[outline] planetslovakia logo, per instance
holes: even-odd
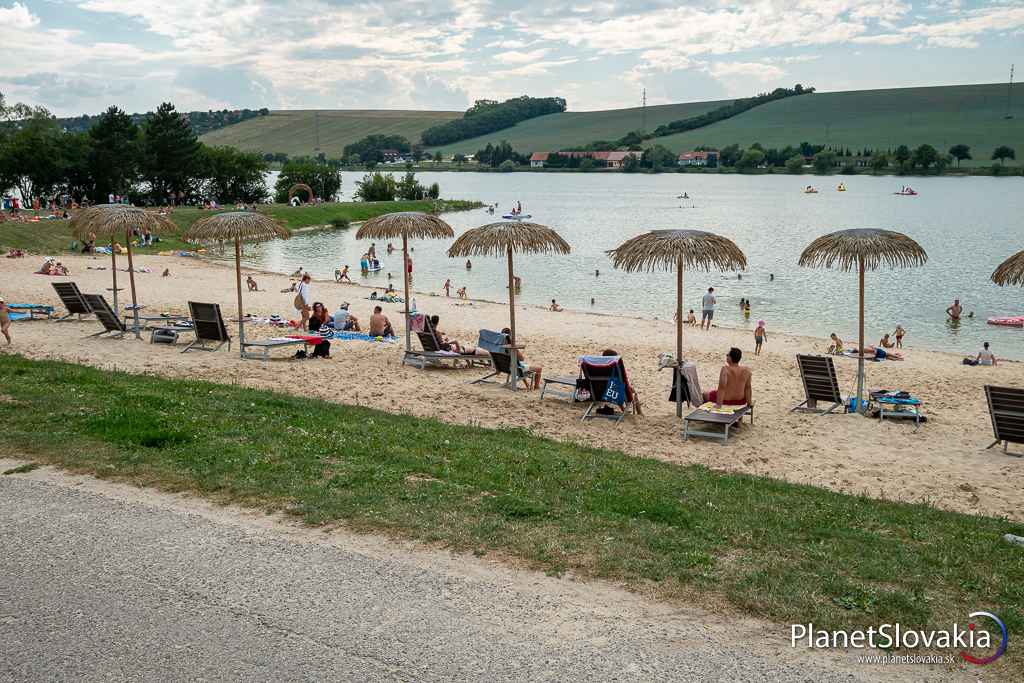
[[[994,654],[988,657],[982,658],[978,658],[971,655],[965,651],[960,651],[959,656],[966,661],[978,665],[985,665],[994,661],[1003,655],[1007,649],[1008,639],[1008,633],[1005,624],[995,615],[991,613],[983,611],[979,611],[968,614],[970,618],[979,617],[987,617],[993,620],[999,627],[1001,631],[1001,642]],[[970,629],[974,630],[974,624],[968,624]]]
[[[1001,637],[994,653],[986,657],[973,656],[970,651],[991,651],[994,640],[987,630],[978,629],[974,622],[969,621],[965,629],[960,623],[953,623],[950,629],[924,631],[904,628],[901,624],[887,624],[849,631],[832,631],[815,628],[813,623],[791,625],[791,647],[803,646],[812,649],[840,648],[894,650],[923,648],[957,651],[957,655],[945,655],[945,661],[950,662],[957,656],[975,665],[986,665],[1000,658],[1006,651],[1008,643],[1008,631],[1002,620],[990,612],[977,611],[969,614],[970,619],[982,617],[990,619],[998,625]]]

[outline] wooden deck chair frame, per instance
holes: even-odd
[[[844,407],[846,413],[845,403],[841,394],[832,356],[809,355],[799,354],[796,356],[806,398],[803,402],[791,409],[791,413],[796,411],[829,414],[840,407]],[[818,402],[830,404],[826,410],[818,407]]]
[[[75,282],[53,282],[52,285],[67,310],[67,314],[57,319],[57,322],[67,321],[77,314],[77,320],[81,321],[83,316],[94,314]]]
[[[92,337],[98,337],[108,333],[113,335],[113,338],[122,338],[128,329],[123,320],[118,317],[115,311],[111,308],[102,295],[94,294],[82,294],[83,299],[104,327],[103,331],[90,335]]]
[[[490,365],[490,360],[484,357],[465,354],[459,354],[447,352],[441,350],[434,330],[430,326],[429,317],[425,316],[424,325],[424,330],[415,333],[419,339],[423,350],[419,351],[412,350],[404,352],[402,363],[410,365],[423,369],[428,365],[442,367],[458,368],[460,364],[464,364],[466,368]]]
[[[584,421],[588,419],[601,418],[609,419],[619,423],[630,413],[635,414],[635,407],[634,402],[629,396],[621,407],[617,403],[596,399],[597,395],[604,396],[607,384],[612,378],[614,373],[618,373],[620,381],[625,385],[624,363],[620,357],[618,364],[607,366],[608,374],[603,376],[599,375],[595,376],[590,374],[587,370],[604,370],[605,368],[584,363],[580,364],[580,376],[584,381],[586,390],[590,393],[590,402],[580,421]],[[614,414],[607,415],[596,412],[600,407],[608,406],[614,409]]]
[[[196,339],[185,347],[181,353],[185,353],[191,350],[217,351],[227,343],[230,352],[231,344],[231,339],[226,328],[219,304],[188,301],[188,305],[194,328]]]
[[[1012,454],[1008,452],[1008,443],[1024,444],[1024,389],[984,385],[995,441],[985,449],[988,450],[1002,442],[1004,453],[1022,458],[1022,454]]]
[[[511,377],[511,365],[512,359],[510,353],[506,352],[488,350],[491,364],[492,372],[486,376],[470,382],[471,384],[488,383],[499,383],[497,382],[492,382],[491,378],[504,374],[509,377],[503,384],[508,384]],[[524,367],[520,366],[517,371],[517,380],[522,381],[528,390],[531,386],[536,374],[535,372]]]

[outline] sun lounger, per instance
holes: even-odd
[[[11,312],[27,314],[30,319],[34,319],[38,316],[44,316],[48,319],[53,318],[54,309],[52,306],[37,304],[21,304],[11,303],[6,305]]]
[[[264,340],[246,341],[242,344],[242,358],[261,360],[265,362],[269,360],[270,351],[279,348],[296,346],[301,344],[304,348],[308,343],[305,339],[293,337],[278,337]]]
[[[542,380],[542,386],[540,394],[540,400],[543,400],[545,394],[550,392],[560,397],[568,399],[571,402],[575,402],[577,397],[577,384],[578,378],[573,376],[544,376]]]
[[[587,390],[589,404],[581,420],[604,417],[620,422],[628,412],[637,413],[634,394],[627,377],[624,363],[620,356],[584,356],[579,359],[583,389]],[[612,412],[606,412],[607,407]]]
[[[985,391],[995,440],[987,449],[1002,443],[1004,453],[1008,453],[1008,443],[1024,444],[1024,389],[992,386],[986,384]]]
[[[831,356],[808,355],[797,354],[796,358],[804,387],[806,400],[790,410],[828,414],[838,408],[846,405],[841,395],[833,359]],[[830,404],[826,409],[822,409],[817,406],[819,401]]]
[[[75,282],[56,282],[51,283],[61,300],[67,311],[67,314],[57,320],[58,322],[67,320],[77,315],[79,320],[85,315],[90,315],[92,312]]]
[[[687,440],[691,436],[699,436],[721,440],[723,445],[727,442],[731,428],[739,425],[745,415],[749,415],[751,424],[754,423],[753,406],[723,406],[719,409],[714,408],[714,404],[705,403],[684,418],[683,441]],[[707,424],[722,425],[722,431],[712,431],[704,429],[695,428],[694,424]]]
[[[488,363],[493,371],[487,375],[471,382],[471,384],[490,383],[491,378],[506,375],[505,385],[511,382],[512,360],[508,346],[508,339],[504,333],[481,329],[479,333],[478,346],[488,353]],[[534,373],[520,363],[516,367],[517,381],[523,381],[528,388],[532,382]]]
[[[404,353],[402,362],[422,369],[429,365],[440,367],[451,367],[456,368],[461,366],[468,368],[476,366],[490,366],[490,359],[484,356],[477,356],[473,354],[465,354],[441,349],[439,342],[434,331],[430,326],[429,317],[423,316],[423,331],[415,331],[423,350],[419,351],[410,350]]]
[[[86,304],[95,315],[104,327],[103,331],[90,335],[96,337],[109,333],[111,333],[117,338],[122,338],[124,334],[128,331],[124,323],[111,308],[102,295],[90,294],[82,294],[83,298]]]
[[[218,304],[194,302],[190,301],[188,304],[196,336],[196,339],[182,350],[182,354],[192,350],[217,351],[226,343],[230,351],[231,339],[228,333]]]

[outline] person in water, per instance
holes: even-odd
[[[962,314],[962,307],[959,299],[955,299],[952,305],[946,309],[947,316],[952,320],[959,320]]]
[[[472,266],[471,260],[467,259],[465,266],[466,269],[469,270],[473,267]]]
[[[893,334],[894,334],[897,349],[903,349],[902,342],[905,335],[905,331],[903,327],[898,323]]]
[[[450,297],[450,292],[451,284],[450,279],[446,279],[442,287],[446,297]]]

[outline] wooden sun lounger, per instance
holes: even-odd
[[[102,295],[92,294],[82,294],[83,298],[90,309],[96,316],[103,326],[104,330],[89,336],[97,337],[105,334],[112,333],[115,338],[122,338],[128,329],[124,323],[111,308]]]
[[[546,393],[552,393],[560,397],[565,398],[571,403],[575,402],[577,395],[577,377],[573,376],[544,376],[542,380],[542,387],[540,393],[540,400],[543,400]]]
[[[1002,443],[1004,452],[1008,454],[1008,443],[1024,444],[1024,389],[986,385],[984,387],[995,440],[986,450]]]
[[[77,315],[79,321],[85,315],[91,315],[93,312],[87,303],[75,282],[56,282],[51,283],[61,300],[67,311],[67,314],[57,320],[58,322],[67,320]]]
[[[193,350],[216,351],[227,343],[229,351],[231,346],[231,339],[228,333],[218,304],[195,302],[189,301],[188,305],[193,323],[196,339],[185,347],[181,353],[185,353]],[[212,343],[212,347],[207,345]]]
[[[841,395],[834,363],[832,356],[806,355],[798,354],[796,357],[805,391],[806,400],[790,410],[795,411],[813,412],[823,414],[828,414],[846,404]],[[826,410],[818,407],[818,401],[829,404]]]
[[[684,427],[683,436],[684,442],[691,435],[721,440],[723,445],[727,443],[730,429],[739,425],[745,415],[749,415],[751,424],[754,422],[753,406],[748,405],[731,413],[717,413],[699,409],[692,412],[684,418]],[[723,431],[712,431],[693,428],[692,423],[704,423],[720,425],[724,427]]]
[[[448,366],[456,368],[462,365],[467,368],[478,366],[487,367],[492,363],[489,357],[440,350],[435,334],[428,323],[424,331],[415,332],[422,346],[422,351],[411,350],[404,352],[402,363],[423,369],[427,366],[443,367]]]

